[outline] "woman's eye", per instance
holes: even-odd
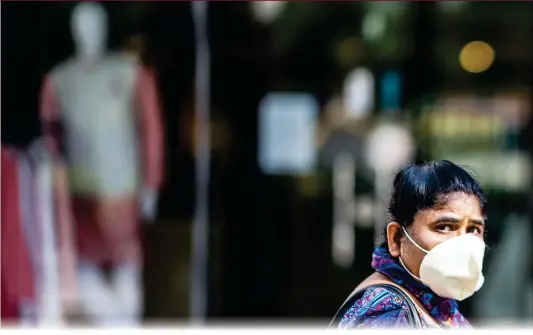
[[[452,227],[449,225],[439,225],[438,227],[437,225],[437,230],[444,232],[447,232],[452,231]]]
[[[481,229],[479,227],[475,226],[470,226],[472,227],[469,227],[467,231],[469,232],[467,233],[476,233],[480,234],[481,233]]]

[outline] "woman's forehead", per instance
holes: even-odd
[[[446,213],[461,217],[468,216],[474,218],[483,218],[483,215],[479,199],[474,195],[458,192],[456,193],[451,193],[441,197],[436,205],[428,209],[422,210],[418,213],[421,217],[431,215],[431,216],[442,215]]]

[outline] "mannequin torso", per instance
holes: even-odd
[[[79,195],[103,197],[114,197],[135,194],[138,187],[139,177],[139,155],[136,136],[137,132],[134,111],[136,94],[135,90],[140,68],[132,57],[119,54],[105,56],[93,63],[87,64],[74,58],[60,65],[51,72],[49,79],[58,104],[57,109],[66,131],[64,135],[66,157],[69,164],[69,182],[73,193]]]
[[[80,257],[99,263],[107,262],[140,261],[140,248],[137,236],[139,213],[138,199],[142,190],[157,191],[163,179],[163,139],[158,96],[154,76],[140,65],[134,57],[119,53],[94,58],[91,62],[79,57],[70,59],[54,68],[45,79],[41,100],[41,118],[43,122],[45,135],[54,147],[64,146],[64,158],[68,167],[69,185],[73,197],[72,206],[77,225],[78,245]],[[51,131],[55,123],[62,124],[63,137]]]

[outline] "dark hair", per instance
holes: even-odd
[[[486,212],[486,199],[481,187],[475,178],[467,171],[463,168],[447,160],[422,163],[410,166],[403,169],[394,177],[393,188],[388,210],[391,221],[397,222],[402,226],[407,228],[412,224],[417,213],[421,210],[427,209],[436,205],[442,197],[450,193],[461,192],[476,196],[479,200],[483,216]],[[381,245],[386,246],[386,240],[387,234],[385,229],[385,242]]]

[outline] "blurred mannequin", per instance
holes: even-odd
[[[138,60],[130,55],[108,53],[106,49],[107,16],[103,7],[94,1],[77,4],[70,19],[76,53],[73,57],[56,67],[46,76],[42,90],[40,114],[47,143],[58,156],[64,159],[68,170],[73,215],[76,226],[76,237],[78,257],[77,285],[80,304],[89,319],[94,323],[102,325],[111,323],[132,324],[139,322],[141,307],[141,275],[142,255],[139,227],[140,220],[152,221],[156,214],[157,196],[163,177],[163,139],[157,90],[153,76],[141,66]]]
[[[355,251],[361,246],[356,246],[356,225],[368,225],[369,217],[358,217],[365,211],[361,209],[368,203],[368,196],[356,196],[357,176],[361,174],[362,150],[366,131],[371,125],[371,119],[368,113],[355,113],[354,117],[346,105],[344,97],[336,96],[325,107],[319,130],[319,143],[321,147],[321,159],[324,165],[332,167],[333,177],[333,204],[334,208],[332,234],[332,248],[331,253],[334,264],[342,268],[352,267],[356,259]]]

